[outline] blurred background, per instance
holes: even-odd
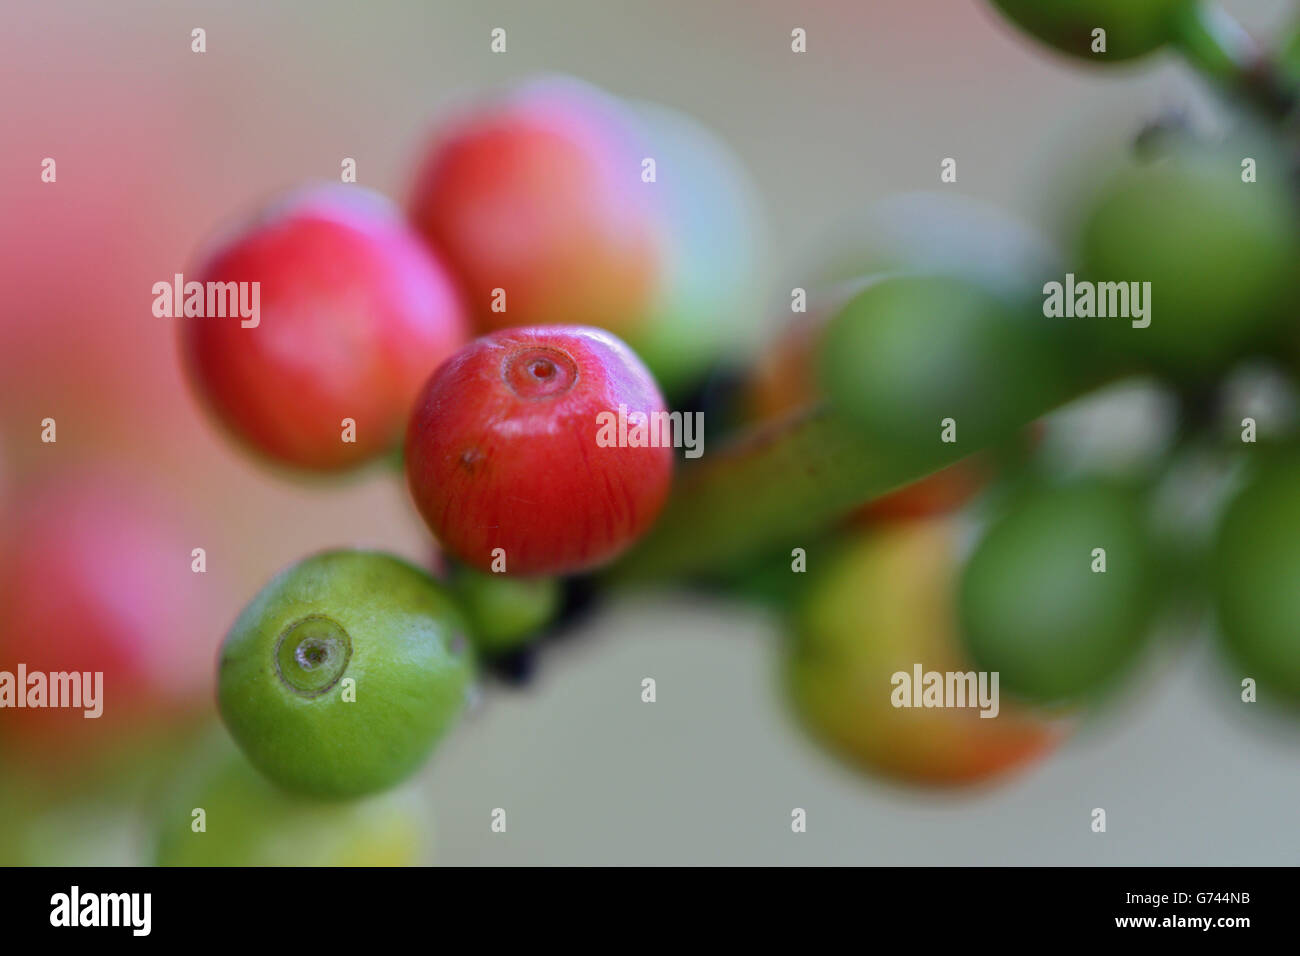
[[[49,3],[15,0],[0,11],[4,149],[0,150],[0,481],[6,522],[15,522],[64,479],[131,488],[167,508],[183,572],[191,547],[206,549],[208,573],[186,577],[185,634],[209,661],[238,610],[276,570],[316,549],[364,544],[426,561],[431,541],[398,482],[380,467],[339,482],[295,483],[262,468],[213,428],[182,379],[173,321],[151,315],[151,284],[184,269],[210,234],[286,187],[336,179],[343,157],[356,158],[359,182],[402,201],[433,119],[464,93],[545,72],[567,72],[623,96],[666,104],[694,116],[731,146],[752,175],[772,234],[766,295],[775,313],[788,299],[787,276],[846,211],[899,192],[936,188],[940,158],[959,158],[958,193],[991,202],[1050,232],[1061,214],[1063,178],[1082,151],[1121,147],[1151,117],[1176,106],[1213,120],[1211,101],[1198,80],[1166,54],[1119,70],[1091,71],[1034,49],[977,0],[770,2],[766,0],[667,0],[642,6],[587,2]],[[776,624],[759,609],[677,594],[627,598],[602,609],[548,655],[535,683],[518,691],[491,685],[417,783],[436,820],[436,862],[454,864],[1290,864],[1299,858],[1300,745],[1293,722],[1240,705],[1204,641],[1185,652],[1152,655],[1133,688],[1058,750],[1012,779],[974,790],[916,793],[851,773],[806,741],[777,691]],[[148,827],[126,809],[133,801],[44,774],[29,754],[0,756],[4,805],[33,811],[0,833],[7,855],[39,863],[133,862],[148,859]],[[1295,12],[1282,0],[1226,2],[1251,29],[1265,34]],[[173,591],[157,574],[148,588],[115,592],[143,602]],[[489,53],[491,28],[508,29],[508,53]],[[39,181],[44,156],[58,160],[57,186]],[[792,28],[807,30],[808,54],[790,55]],[[1089,831],[1091,808],[1107,808],[1108,833]],[[40,442],[42,419],[57,419],[58,443]],[[640,702],[642,678],[657,680],[657,704]],[[207,53],[190,53],[192,28],[207,30]],[[791,833],[792,808],[808,811],[807,833]],[[508,810],[508,833],[489,831],[496,807]]]

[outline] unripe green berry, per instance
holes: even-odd
[[[489,655],[509,650],[527,642],[552,621],[560,607],[562,597],[559,580],[549,577],[524,578],[481,572],[463,567],[457,569],[450,582],[468,622],[471,640],[478,651]]]
[[[864,287],[829,323],[820,346],[820,381],[836,407],[886,454],[924,463],[945,440],[971,453],[1011,435],[1059,397],[1067,362],[1052,335],[1056,330],[1023,305],[976,282],[952,276],[918,275],[880,278]]]
[[[1140,497],[1126,489],[1092,480],[1060,487],[1031,489],[991,526],[970,557],[961,580],[958,607],[968,650],[980,669],[999,672],[1003,690],[1026,701],[1047,704],[1069,702],[1102,692],[1134,662],[1149,632],[1157,602],[1155,583],[1160,577],[1145,526]]]
[[[274,578],[242,613],[224,642],[219,665],[219,704],[223,720],[254,766],[289,791],[325,797],[350,797],[385,789],[414,772],[462,709],[470,671],[463,626],[453,600],[438,583],[417,568],[395,558],[374,552],[336,551],[309,557]]]
[[[1297,300],[1296,264],[1300,256],[1295,227],[1297,209],[1286,179],[1288,164],[1269,140],[1251,138],[1233,150],[1190,148],[1165,161],[1119,169],[1090,202],[1078,235],[1078,277],[1092,282],[1148,283],[1147,327],[1132,328],[1132,323],[1116,317],[1072,320],[1117,354],[1135,357],[1167,374],[1204,377],[1219,373],[1242,355],[1259,348],[1293,315]],[[1258,162],[1258,182],[1243,182],[1243,155]]]
[[[1226,509],[1217,532],[1214,555],[1214,574],[1217,624],[1222,645],[1236,665],[1236,675],[1256,680],[1260,700],[1300,707],[1300,551],[1300,458],[1290,455],[1263,463]]]
[[[1188,6],[1190,0],[993,0],[994,4],[1015,24],[1057,50],[1075,57],[1105,62],[1132,59],[1154,52],[1175,37],[1178,10]],[[1094,52],[1094,30],[1106,30],[1106,52]]]

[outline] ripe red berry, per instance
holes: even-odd
[[[411,206],[413,222],[446,258],[464,285],[477,328],[484,331],[517,326],[563,324],[602,326],[626,337],[643,317],[657,278],[661,255],[651,189],[641,181],[635,132],[619,102],[582,83],[550,80],[526,85],[500,100],[483,103],[444,125],[417,179]],[[499,288],[506,292],[504,311],[493,291]]]
[[[671,396],[691,388],[715,359],[742,351],[748,342],[763,228],[746,174],[725,144],[690,118],[670,110],[618,99],[576,80],[547,78],[480,102],[442,125],[417,175],[411,203],[412,222],[449,263],[463,286],[478,331],[534,325],[588,325],[609,329],[631,345]]]
[[[476,340],[435,372],[416,404],[406,444],[406,471],[416,505],[446,551],[479,570],[498,571],[519,574],[557,574],[591,568],[613,557],[649,528],[665,500],[671,477],[673,451],[664,444],[649,448],[634,434],[636,422],[658,421],[666,406],[653,379],[635,354],[610,333],[576,326],[504,330]],[[617,439],[619,413],[629,426],[625,445]]]
[[[207,257],[196,277],[199,282],[259,282],[260,313],[255,322],[207,315],[182,319],[183,344],[195,384],[221,420],[239,437],[272,459],[305,469],[332,470],[351,467],[389,451],[401,441],[412,400],[432,370],[466,341],[468,326],[453,284],[444,269],[384,199],[354,186],[313,190],[274,207]]]

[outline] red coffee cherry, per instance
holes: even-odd
[[[601,326],[628,338],[646,319],[660,274],[662,232],[652,190],[640,181],[639,137],[625,106],[594,88],[574,81],[552,79],[528,84],[500,98],[480,103],[444,124],[418,175],[410,211],[417,229],[444,255],[463,285],[477,330],[552,324]],[[506,294],[503,310],[496,289]]]
[[[71,770],[112,762],[125,749],[161,743],[211,706],[212,667],[230,595],[219,570],[194,573],[192,551],[205,537],[192,526],[182,526],[169,503],[123,478],[98,472],[21,490],[22,511],[13,511],[0,534],[0,673],[0,695],[5,704],[0,721],[0,747],[50,771]],[[78,699],[79,706],[52,706]]]
[[[466,564],[486,570],[520,574],[558,574],[588,569],[611,559],[650,527],[666,497],[671,477],[673,449],[634,444],[634,425],[666,410],[653,378],[632,351],[608,332],[578,327],[506,329],[475,341],[437,370],[417,402],[406,442],[406,471],[416,506],[445,549]],[[621,445],[617,422],[621,413],[628,426],[626,443]]]
[[[252,320],[207,315],[182,318],[182,344],[196,388],[231,432],[271,459],[300,468],[323,471],[350,468],[389,451],[400,442],[413,398],[432,370],[465,342],[469,328],[454,286],[443,266],[409,229],[387,200],[352,185],[308,191],[272,208],[207,257],[194,279],[206,283],[259,283],[259,315]]]

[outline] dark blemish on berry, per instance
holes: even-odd
[[[478,449],[467,449],[460,454],[459,462],[462,468],[468,472],[473,473],[484,456]]]

